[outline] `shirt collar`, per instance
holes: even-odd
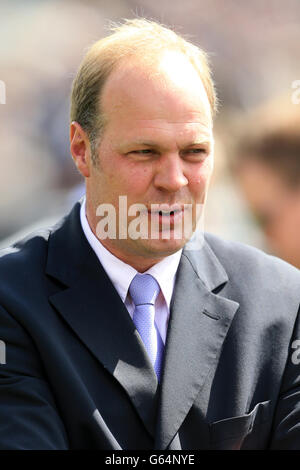
[[[123,302],[125,302],[130,284],[132,280],[138,271],[118,258],[105,248],[99,239],[95,236],[90,227],[86,215],[86,201],[85,196],[81,206],[80,214],[80,218],[83,231],[91,247],[94,251],[107,274],[111,280],[119,294]],[[151,274],[158,282],[169,309],[175,281],[175,277],[179,263],[182,251],[182,249],[175,253],[166,257],[146,271],[145,273]]]

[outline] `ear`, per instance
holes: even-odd
[[[90,143],[86,132],[83,129],[78,122],[74,121],[70,124],[70,151],[77,168],[81,174],[85,177],[90,177],[91,159]]]

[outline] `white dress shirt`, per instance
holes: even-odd
[[[125,305],[132,319],[133,317],[134,305],[128,290],[132,280],[138,271],[131,266],[122,261],[105,248],[99,239],[95,236],[90,227],[86,215],[86,201],[85,197],[81,207],[80,216],[83,231],[91,247],[94,251]],[[174,286],[176,274],[180,259],[182,250],[179,251],[165,258],[153,266],[145,272],[152,275],[158,283],[161,289],[155,303],[155,323],[158,329],[164,344],[165,344],[170,311],[170,304]]]

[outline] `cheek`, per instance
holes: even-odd
[[[108,189],[112,192],[116,192],[120,195],[127,195],[140,192],[144,193],[151,181],[152,175],[152,169],[148,166],[139,165],[135,162],[124,159],[120,156],[116,156],[112,159],[106,159],[103,161],[102,168],[103,175],[106,181],[105,184]]]
[[[126,194],[135,194],[137,195],[146,193],[148,187],[151,186],[152,177],[153,177],[152,171],[150,167],[146,167],[142,165],[138,165],[132,162],[128,162],[130,163],[123,166],[125,167],[119,169],[117,179],[122,187],[126,192]]]
[[[212,174],[213,166],[211,162],[212,161],[208,161],[198,167],[192,167],[189,172],[188,178],[190,185],[197,189],[197,186],[199,190],[204,188],[209,182],[210,178]]]

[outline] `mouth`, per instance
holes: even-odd
[[[148,213],[149,217],[153,220],[163,224],[167,224],[171,227],[177,222],[181,221],[184,213],[184,205],[175,205],[169,206],[166,204],[161,204],[159,205],[155,205],[150,209],[148,209]]]

